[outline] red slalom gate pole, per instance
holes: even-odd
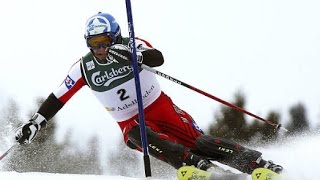
[[[201,90],[195,87],[181,81],[166,74],[159,71],[148,66],[143,64],[139,64],[141,67],[142,68],[158,75],[176,83],[197,92],[210,98],[221,103],[237,110],[255,118],[264,122],[274,127],[275,129],[276,130],[281,129],[285,131],[289,131],[287,129],[283,128],[281,124],[277,124],[265,119],[250,112],[244,109],[226,101],[219,98]]]

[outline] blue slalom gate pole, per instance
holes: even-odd
[[[146,177],[151,177],[151,173],[150,160],[148,151],[148,147],[146,129],[144,114],[143,101],[142,97],[141,90],[140,82],[138,65],[135,44],[135,38],[133,22],[132,13],[131,2],[130,0],[126,0],[126,6],[128,23],[128,27],[130,39],[129,44],[132,54],[132,58],[131,63],[132,63],[135,82],[136,91],[138,104],[139,116],[139,120],[140,132],[143,150],[144,156],[144,161],[145,173]]]

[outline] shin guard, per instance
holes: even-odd
[[[195,151],[199,154],[208,158],[209,159],[214,160],[235,168],[243,172],[248,173],[252,173],[252,166],[251,164],[255,162],[262,154],[260,152],[246,148],[232,141],[221,138],[214,137],[210,135],[200,135],[196,141],[197,150]]]

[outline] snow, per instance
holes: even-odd
[[[305,134],[287,141],[285,142],[279,142],[275,144],[269,145],[265,147],[251,147],[262,152],[264,158],[272,160],[276,163],[283,165],[285,169],[283,174],[287,180],[320,180],[320,174],[316,173],[319,166],[317,162],[320,162],[320,157],[318,153],[320,146],[320,134],[313,135]],[[29,180],[43,180],[44,178],[47,180],[68,180],[72,178],[79,180],[88,180],[86,179],[95,180],[107,180],[105,179],[122,180],[147,179],[142,176],[141,178],[134,178],[119,176],[97,175],[87,175],[65,174],[59,174],[39,173],[37,172],[31,173],[3,172],[0,171],[0,180],[16,180],[20,179]]]
[[[319,167],[320,158],[319,153],[320,143],[319,145],[320,139],[320,134],[317,135],[307,135],[301,136],[284,144],[280,143],[274,145],[263,149],[257,149],[263,152],[265,157],[269,157],[276,162],[282,165],[285,169],[284,173],[286,177],[286,179],[291,180],[320,180],[320,174],[316,173]]]
[[[81,180],[131,180],[136,179],[138,178],[133,178],[118,176],[114,176],[94,175],[86,175],[66,174],[60,174],[40,173],[26,173],[6,172],[0,172],[0,179],[3,180],[18,180],[22,179],[27,180],[44,180],[42,179],[51,180],[58,180],[56,179],[63,180],[68,180],[72,179]],[[147,179],[145,178],[140,178],[143,179]]]

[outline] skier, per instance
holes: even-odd
[[[75,94],[83,87],[87,86],[91,89],[93,93],[118,124],[123,134],[124,140],[127,146],[136,150],[142,151],[139,126],[138,111],[133,70],[130,63],[131,57],[131,53],[129,49],[129,38],[123,37],[121,35],[120,27],[112,15],[100,12],[87,20],[85,36],[86,43],[90,51],[73,65],[70,70],[63,83],[47,97],[38,110],[29,121],[18,129],[15,136],[17,142],[21,144],[27,144],[31,143],[38,133],[48,122],[70,99]],[[190,115],[172,102],[171,98],[162,91],[154,73],[139,68],[141,83],[141,91],[143,99],[148,146],[150,154],[156,158],[168,163],[177,169],[185,165],[191,165],[203,170],[209,170],[214,166],[209,160],[217,161],[249,174],[256,168],[260,167],[264,167],[278,173],[282,171],[282,167],[273,163],[272,161],[267,161],[261,158],[262,153],[245,147],[231,141],[209,135],[205,135]],[[139,62],[152,67],[162,66],[164,60],[162,53],[158,50],[152,47],[150,43],[140,38],[136,38],[136,49]]]

